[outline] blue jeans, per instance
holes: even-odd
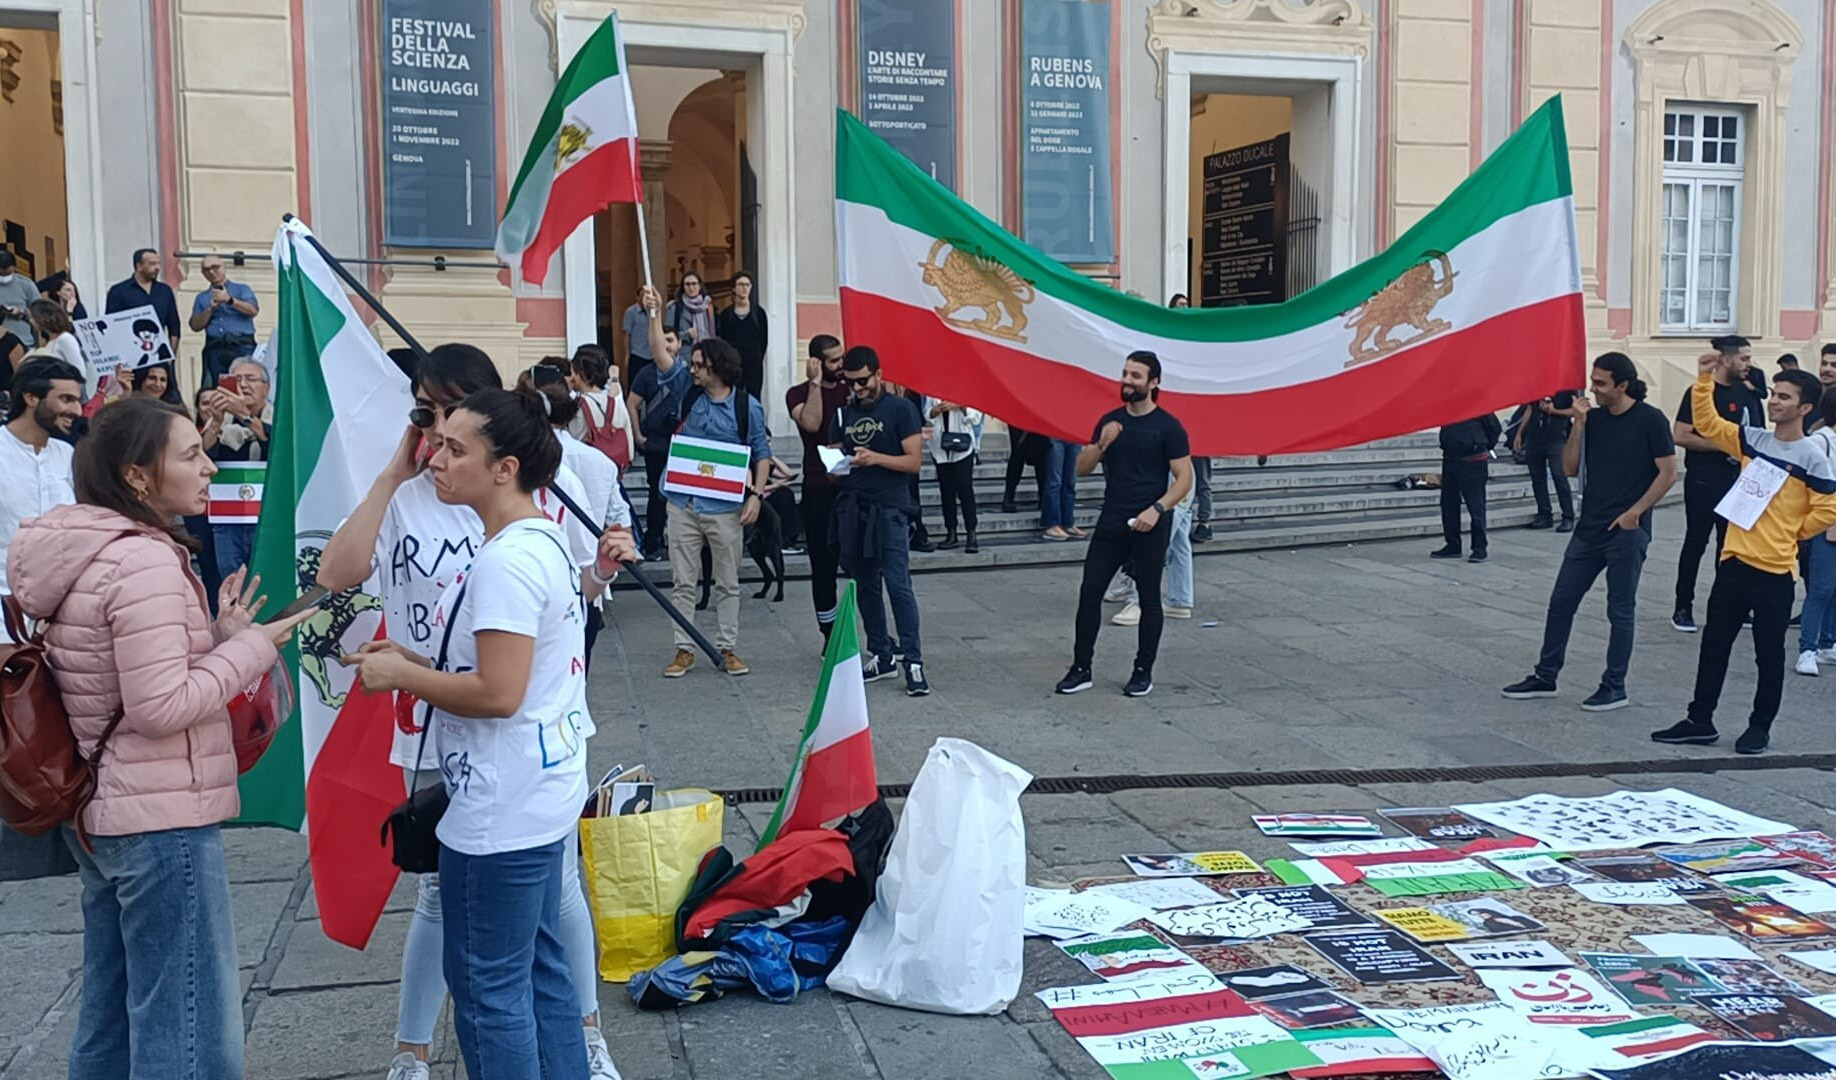
[[[558,929],[565,839],[541,847],[474,857],[441,846],[439,879],[443,898],[444,968],[453,1004],[453,1023],[468,1075],[476,1080],[588,1080],[588,1060],[577,1001]]]
[[[1190,609],[1194,604],[1193,559],[1190,531],[1192,527],[1193,509],[1190,505],[1181,505],[1174,508],[1171,536],[1169,540],[1165,574],[1165,603],[1170,606]]]
[[[1075,444],[1059,440],[1052,440],[1046,452],[1044,464],[1045,484],[1041,504],[1040,526],[1043,530],[1058,527],[1069,529],[1075,524],[1076,461],[1080,448]]]
[[[1799,651],[1836,647],[1836,543],[1820,535],[1808,540],[1809,568],[1806,584],[1807,593],[1801,616]]]
[[[1607,608],[1610,630],[1606,667],[1600,685],[1623,692],[1634,641],[1637,588],[1650,537],[1643,529],[1611,529],[1602,536],[1588,536],[1579,531],[1572,534],[1550,598],[1541,657],[1534,672],[1540,677],[1555,682],[1562,668],[1573,619],[1581,601],[1604,569],[1607,582]]]
[[[220,581],[226,579],[238,569],[250,563],[257,526],[241,524],[218,524],[211,527],[216,564]]]
[[[218,825],[91,838],[94,854],[84,851],[73,830],[63,830],[83,880],[82,906],[84,926],[82,1000],[68,1068],[71,1080],[236,1080],[244,1075],[243,1022],[226,864]]]
[[[909,569],[909,536],[904,512],[892,508],[875,508],[868,511],[883,515],[878,559],[861,559],[851,570],[856,582],[861,620],[870,653],[885,660],[896,651],[887,631],[887,617],[882,590],[890,602],[903,657],[908,664],[922,662],[919,613]]]

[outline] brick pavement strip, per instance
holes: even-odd
[[[1810,829],[1836,826],[1836,785],[1819,769],[1612,776],[1611,761],[1698,757],[1702,752],[1651,745],[1645,733],[1676,718],[1689,695],[1698,640],[1666,625],[1680,513],[1664,510],[1645,577],[1629,709],[1599,717],[1578,712],[1606,649],[1603,593],[1589,597],[1578,617],[1561,699],[1530,703],[1503,702],[1496,688],[1530,670],[1563,537],[1512,529],[1494,534],[1489,565],[1429,563],[1427,540],[1200,557],[1197,563],[1199,619],[1168,622],[1154,698],[1128,702],[1114,692],[1126,673],[1133,631],[1105,628],[1094,691],[1065,700],[1048,692],[1068,658],[1076,569],[1049,567],[927,575],[918,580],[933,697],[912,701],[885,684],[868,688],[882,781],[909,781],[937,735],[967,736],[1043,776],[1181,773],[1231,770],[1602,762],[1602,776],[1459,783],[1259,786],[1239,789],[1132,788],[1111,795],[1025,795],[1029,881],[1060,882],[1120,871],[1128,848],[1240,848],[1261,859],[1286,850],[1250,827],[1250,812],[1341,809],[1677,786]],[[1023,993],[1001,1017],[953,1018],[886,1008],[816,991],[783,1008],[741,996],[672,1013],[638,1013],[618,985],[602,988],[603,1028],[630,1080],[721,1078],[1103,1077],[1029,993],[1040,987],[1090,979],[1048,942],[1028,941]],[[646,761],[666,782],[724,789],[782,784],[807,705],[819,647],[804,585],[793,582],[782,604],[745,601],[741,647],[755,674],[732,680],[701,669],[667,683],[655,674],[669,653],[668,627],[641,595],[619,594],[600,645],[589,695],[601,724],[590,766]],[[329,943],[318,930],[301,837],[273,830],[231,830],[228,847],[253,1079],[302,1080],[381,1076],[392,1046],[401,943],[414,897],[409,882],[397,888],[371,949],[362,955]],[[80,984],[80,913],[75,880],[0,883],[0,963],[12,990],[0,998],[0,1080],[62,1077]],[[1836,685],[1789,675],[1775,745],[1780,753],[1821,753],[1813,722],[1829,711]],[[1738,727],[1752,690],[1752,665],[1737,654],[1723,698],[1723,724]],[[748,851],[771,808],[753,804],[728,808],[728,843]],[[435,1045],[436,1077],[462,1076],[448,1022]]]

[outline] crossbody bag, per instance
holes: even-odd
[[[399,869],[413,873],[433,873],[438,871],[440,846],[436,830],[451,800],[443,776],[440,783],[412,792],[407,799],[392,811],[381,827],[381,842],[387,847],[393,838],[392,860]],[[434,668],[444,671],[451,637],[469,580],[460,583],[454,604],[448,613]],[[414,771],[420,772],[433,710],[431,703],[423,702],[422,732],[418,743]]]

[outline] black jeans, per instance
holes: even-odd
[[[597,604],[588,604],[586,609],[585,628],[585,653],[583,661],[584,673],[590,675],[593,651],[596,640],[604,625],[603,613]]]
[[[1092,665],[1096,640],[1103,616],[1103,594],[1120,568],[1132,561],[1140,611],[1135,667],[1151,673],[1156,660],[1164,621],[1161,587],[1173,516],[1167,513],[1149,532],[1137,532],[1120,523],[1112,524],[1101,521],[1093,531],[1085,557],[1075,626],[1074,665],[1087,669]]]
[[[1713,531],[1715,542],[1715,557],[1719,559],[1726,533],[1726,521],[1714,512],[1714,508],[1730,488],[1733,479],[1714,474],[1698,475],[1698,471],[1685,472],[1684,487],[1686,529],[1679,557],[1675,603],[1679,610],[1693,607],[1700,561],[1707,548],[1709,535]]]
[[[958,524],[958,504],[960,503],[963,522],[968,532],[973,534],[977,529],[977,509],[973,484],[975,459],[972,455],[951,463],[939,463],[935,466],[941,495],[942,511],[947,534],[955,536]]]
[[[831,625],[836,615],[837,595],[838,547],[832,525],[836,500],[839,490],[835,485],[814,485],[805,480],[799,507],[810,565],[812,602],[820,625]]]
[[[1578,531],[1571,535],[1550,599],[1541,656],[1535,670],[1539,677],[1555,682],[1564,666],[1566,648],[1578,606],[1604,570],[1607,582],[1607,610],[1610,632],[1605,670],[1600,685],[1623,692],[1634,644],[1637,590],[1650,537],[1643,529],[1611,529],[1602,536]]]
[[[1542,519],[1552,519],[1552,511],[1548,487],[1552,479],[1560,507],[1562,520],[1571,522],[1574,518],[1573,497],[1569,480],[1562,462],[1562,452],[1565,440],[1533,440],[1525,443],[1526,463],[1528,468],[1538,515]]]
[[[1005,468],[1003,502],[1015,502],[1020,480],[1029,463],[1033,469],[1039,502],[1043,504],[1045,481],[1043,464],[1037,457],[1030,461],[1028,452],[1034,449],[1028,443],[1029,435],[1020,429],[1009,427],[1010,449]]]
[[[1460,505],[1463,500],[1471,520],[1472,550],[1475,555],[1487,552],[1485,490],[1489,471],[1488,462],[1444,459],[1442,466],[1442,482],[1440,498],[1444,538],[1447,547],[1456,551],[1460,550]]]
[[[1699,656],[1694,695],[1686,713],[1691,722],[1710,726],[1723,687],[1733,645],[1750,614],[1752,619],[1752,632],[1757,670],[1757,683],[1750,725],[1769,730],[1778,710],[1782,695],[1786,656],[1785,637],[1796,589],[1791,573],[1768,573],[1733,557],[1720,561],[1710,595]]]
[[[667,549],[667,534],[666,529],[668,506],[662,487],[668,459],[668,440],[659,438],[649,441],[642,453],[645,464],[647,487],[647,500],[645,534],[647,541],[659,550]],[[651,449],[660,445],[661,449]]]

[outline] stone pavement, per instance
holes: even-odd
[[[887,682],[868,687],[882,782],[909,781],[938,735],[966,736],[1044,777],[1139,774],[1115,793],[1025,795],[1029,881],[1048,884],[1120,872],[1123,851],[1238,848],[1262,858],[1284,850],[1249,824],[1254,811],[1347,809],[1676,786],[1806,828],[1836,828],[1836,788],[1829,772],[1786,765],[1753,771],[1614,774],[1614,763],[1713,757],[1732,752],[1652,745],[1646,732],[1676,719],[1689,696],[1697,641],[1667,627],[1681,513],[1662,511],[1644,582],[1629,709],[1596,717],[1578,711],[1605,655],[1603,588],[1581,609],[1561,699],[1521,704],[1500,699],[1496,688],[1525,674],[1536,656],[1544,607],[1564,537],[1515,529],[1494,535],[1488,565],[1428,561],[1429,540],[1209,556],[1197,560],[1198,619],[1170,622],[1151,699],[1122,699],[1134,632],[1107,627],[1099,647],[1097,688],[1068,700],[1049,693],[1067,662],[1077,572],[1068,566],[926,575],[917,580],[933,697],[910,701]],[[740,996],[667,1014],[637,1013],[619,985],[603,987],[604,1027],[625,1076],[632,1078],[1102,1077],[1029,994],[1034,988],[1090,979],[1047,943],[1028,942],[1026,992],[999,1018],[950,1018],[880,1007],[817,991],[783,1007]],[[732,680],[701,668],[674,682],[656,676],[671,651],[667,624],[641,594],[620,592],[599,649],[590,692],[600,731],[590,753],[593,768],[644,761],[667,783],[727,789],[780,785],[807,707],[819,647],[804,583],[792,583],[780,605],[745,600],[741,649],[755,674]],[[364,954],[328,942],[317,925],[301,838],[275,830],[233,830],[227,838],[253,1078],[381,1077],[391,1049],[400,955],[412,894],[404,883]],[[80,911],[73,880],[0,884],[0,954],[12,991],[0,999],[0,1080],[61,1077],[80,990]],[[1155,775],[1234,770],[1433,768],[1466,765],[1546,765],[1597,762],[1600,776],[1460,782],[1262,785],[1229,790],[1156,787]],[[1836,669],[1830,684],[1789,674],[1774,755],[1819,754],[1830,747],[1820,720],[1836,701]],[[1741,728],[1754,681],[1743,638],[1724,695],[1723,730]],[[749,851],[771,807],[752,803],[728,808],[728,843]],[[462,1075],[448,1025],[441,1026],[436,1076]],[[1698,614],[1712,573],[1705,565]]]

